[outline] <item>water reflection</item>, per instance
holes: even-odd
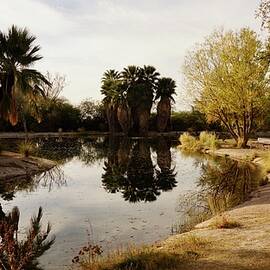
[[[123,139],[119,144],[115,138],[111,138],[109,145],[108,157],[104,163],[104,173],[102,176],[102,181],[104,188],[110,193],[121,192],[125,200],[131,202],[140,202],[138,201],[150,202],[156,200],[162,191],[168,191],[176,187],[177,182],[175,178],[176,174],[174,168],[171,168],[171,156],[170,147],[165,140],[158,143],[157,154],[157,162],[158,168],[153,162],[151,152],[151,145],[150,141],[142,140],[133,141],[127,138]]]
[[[0,180],[0,197],[6,201],[10,201],[14,199],[17,192],[23,191],[32,192],[36,191],[40,187],[47,188],[49,192],[55,188],[59,188],[63,186],[67,185],[67,178],[62,169],[58,166],[56,166],[52,169],[38,174],[34,176],[21,177],[17,177],[9,180]]]
[[[171,140],[163,138],[155,140],[135,140],[125,137],[104,137],[88,138],[79,137],[75,138],[45,138],[35,139],[34,142],[37,147],[37,154],[38,156],[56,161],[60,165],[49,171],[32,177],[17,179],[6,182],[0,182],[0,195],[5,200],[12,200],[17,192],[23,190],[32,191],[36,190],[38,186],[45,187],[50,191],[55,187],[59,187],[67,185],[67,180],[60,167],[69,162],[74,158],[78,159],[87,166],[92,166],[98,162],[103,163],[104,172],[101,176],[102,185],[107,192],[112,193],[120,192],[125,200],[131,202],[150,202],[156,200],[159,195],[164,191],[172,190],[177,185],[175,168],[172,165],[171,148],[172,144]],[[157,154],[156,162],[153,161],[153,154]]]
[[[218,212],[234,207],[239,204],[248,199],[251,192],[258,186],[262,176],[261,172],[257,166],[251,163],[247,162],[236,161],[226,158],[225,159],[221,159],[209,161],[207,164],[202,165],[202,174],[200,178],[198,183],[201,188],[202,192],[207,196],[208,204],[213,213]]]
[[[226,158],[209,158],[203,161],[199,159],[201,170],[201,175],[198,180],[197,184],[198,190],[190,192],[181,197],[179,204],[179,211],[183,212],[191,217],[197,216],[203,213],[206,214],[217,214],[232,208],[238,205],[248,199],[251,192],[257,188],[260,183],[262,176],[260,169],[254,164],[247,162],[233,160]]]

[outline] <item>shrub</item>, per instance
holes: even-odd
[[[195,138],[197,137],[192,136],[188,133],[185,133],[181,135],[179,139],[181,143],[181,148],[186,151],[196,152],[197,151],[204,151],[209,149],[213,150],[217,148],[218,148],[219,142],[218,144],[218,140],[215,134],[212,134],[205,131],[204,131],[200,133],[199,139]]]
[[[181,144],[181,149],[186,150],[184,151],[189,151],[193,152],[202,150],[201,149],[201,146],[199,141],[193,136],[192,136],[188,133],[183,133],[180,137],[179,139]]]
[[[28,157],[34,153],[35,149],[35,147],[33,143],[29,141],[25,141],[21,143],[20,143],[18,147],[19,149],[19,153],[23,155],[24,157]]]
[[[199,138],[200,143],[205,150],[208,149],[214,150],[218,148],[219,144],[218,140],[215,134],[204,131],[200,133]]]

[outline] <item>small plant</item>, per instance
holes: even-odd
[[[230,229],[237,228],[241,227],[241,224],[238,222],[234,220],[230,219],[225,215],[221,215],[215,218],[215,222],[213,223],[213,227],[219,229]]]
[[[76,256],[72,259],[72,263],[89,264],[94,263],[97,259],[103,252],[102,247],[98,245],[91,245],[89,242],[88,244],[80,249],[78,255]]]
[[[19,153],[23,155],[24,157],[28,157],[34,153],[35,149],[35,147],[33,143],[29,141],[25,141],[21,143],[20,143],[18,147],[19,149]]]

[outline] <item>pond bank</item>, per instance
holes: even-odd
[[[167,239],[159,249],[165,250],[169,250],[173,247],[177,247],[179,243],[188,238],[196,238],[203,242],[207,243],[206,246],[196,248],[197,258],[194,260],[191,258],[185,261],[184,266],[175,269],[203,269],[207,270],[216,269],[233,269],[237,270],[242,269],[270,269],[270,241],[269,237],[270,227],[270,184],[269,181],[267,185],[261,186],[251,194],[250,199],[231,210],[224,212],[219,216],[215,216],[208,220],[196,225],[192,231],[174,236]],[[225,156],[235,160],[250,161],[260,166],[261,162],[260,156],[267,151],[258,149],[244,149],[222,148],[214,151],[208,151],[208,154],[225,157]],[[228,226],[233,228],[219,228]]]
[[[40,158],[34,157],[29,157],[27,158],[20,154],[11,152],[3,151],[2,151],[0,155],[0,180],[6,180],[14,178],[23,177],[36,174],[44,171],[49,170],[54,167],[56,163],[52,161]]]
[[[201,269],[214,270],[219,269],[226,270],[233,269],[237,270],[242,269],[270,269],[270,241],[269,237],[270,227],[270,183],[256,190],[251,199],[235,208],[222,214],[222,217],[214,217],[204,222],[197,225],[193,231],[171,237],[164,242],[161,249],[169,251],[173,247],[177,247],[182,241],[188,237],[195,237],[201,241],[207,243],[206,247],[196,248],[197,258],[188,260],[184,264],[185,266],[176,269]],[[217,229],[218,225],[221,226],[225,219],[230,224],[236,224],[235,228],[225,229]]]

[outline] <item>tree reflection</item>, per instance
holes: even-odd
[[[235,206],[246,200],[251,192],[259,185],[259,181],[262,175],[258,167],[252,163],[246,162],[236,161],[229,159],[219,159],[217,160],[209,161],[208,163],[202,166],[202,174],[199,181],[199,185],[201,188],[203,193],[207,195],[209,207],[211,208],[212,212],[218,212]]]
[[[48,188],[48,191],[52,191],[54,188],[58,188],[67,184],[67,178],[61,168],[57,166],[48,171],[43,172],[34,176],[19,177],[8,180],[0,180],[0,195],[3,200],[10,201],[14,199],[17,192],[21,191],[25,191],[30,192],[35,191],[40,186],[45,187],[43,188]]]
[[[118,141],[112,141],[109,145],[108,155],[107,159],[104,163],[104,173],[102,176],[102,181],[104,188],[110,193],[121,192],[124,199],[130,202],[140,202],[138,201],[150,202],[156,200],[161,193],[161,191],[167,191],[173,189],[177,183],[175,179],[176,174],[171,167],[171,158],[170,145],[164,144],[164,142],[160,144],[157,151],[158,161],[158,169],[153,163],[151,152],[151,142],[146,140],[133,141],[127,138]],[[111,140],[116,140],[115,138]]]
[[[83,143],[82,139],[74,137],[75,138],[64,138],[59,137],[55,138],[42,138],[37,140],[37,147],[38,151],[37,155],[41,156],[43,158],[49,159],[55,161],[59,164],[64,164],[71,160],[73,157],[78,156],[80,155],[82,144]]]
[[[179,211],[190,216],[198,215],[203,212],[203,213],[216,214],[227,210],[238,205],[248,199],[251,192],[258,186],[262,176],[261,172],[257,166],[249,162],[237,161],[225,158],[216,158],[214,159],[210,159],[201,165],[202,173],[198,181],[198,186],[199,190],[186,194],[180,199],[179,206]]]

